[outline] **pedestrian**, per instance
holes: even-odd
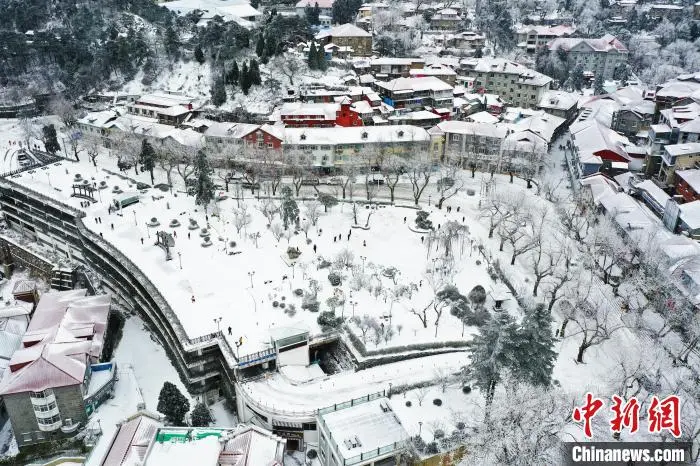
[[[175,230],[174,229],[173,234],[174,238],[177,238],[177,234]]]
[[[208,214],[205,214],[205,218],[207,222],[209,221]]]
[[[363,247],[366,247],[366,240],[363,240]]]
[[[347,238],[348,242],[350,239],[350,235],[351,237],[350,233],[348,233]]]
[[[103,237],[103,233],[101,232],[99,233],[101,237]]]
[[[195,299],[194,295],[192,295],[191,300],[192,303],[195,303]]]
[[[141,242],[142,246],[144,243],[144,239],[145,238],[141,237]]]
[[[404,217],[403,221],[404,223],[404,225],[407,221],[407,217]]]
[[[98,222],[99,224],[97,216],[95,219],[95,223],[97,224]]]
[[[317,251],[317,245],[315,244],[314,243],[313,248],[314,253],[318,252]]]
[[[114,225],[112,222],[111,226],[111,230],[114,230]]]
[[[232,328],[230,325],[228,328],[228,335],[232,335]]]
[[[462,219],[463,223],[465,222],[465,218],[463,215]]]
[[[458,206],[456,210],[459,214],[460,211],[460,206]]]
[[[187,235],[188,239],[190,239],[190,237],[191,233],[189,231]]]
[[[422,287],[422,280],[420,280],[419,283],[419,287]]]
[[[337,238],[335,235],[333,238],[334,243],[337,242]]]
[[[425,242],[424,241],[424,236],[421,236],[421,243]]]
[[[438,230],[439,230],[441,225],[439,223],[438,226]]]
[[[350,238],[352,230],[350,229],[348,233],[348,240]]]

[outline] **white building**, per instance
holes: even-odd
[[[313,9],[317,3],[320,10],[320,15],[328,17],[332,17],[332,7],[335,0],[301,0],[296,3],[295,7],[297,15],[301,17],[305,16],[307,6],[308,7]]]
[[[360,401],[358,405],[350,402],[320,410],[318,415],[319,447],[319,457],[323,466],[341,466],[348,465],[361,466],[398,464],[397,455],[405,449],[409,436],[399,419],[393,411],[388,398],[378,398],[370,401]]]
[[[180,16],[184,16],[190,13],[197,12],[201,14],[198,24],[198,26],[204,26],[209,21],[216,16],[222,17],[224,21],[231,21],[249,29],[253,27],[255,22],[263,17],[262,13],[250,5],[247,0],[175,0],[162,3],[162,5]]]
[[[551,41],[548,45],[548,49],[552,52],[559,50],[564,51],[571,62],[582,65],[585,71],[593,73],[597,75],[602,75],[603,79],[612,79],[615,69],[620,65],[627,63],[628,49],[614,36],[607,34],[602,37],[597,39],[577,38],[561,38]]]

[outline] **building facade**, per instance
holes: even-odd
[[[352,24],[347,23],[342,25],[333,27],[323,31],[316,35],[316,39],[325,47],[331,44],[340,47],[344,47],[349,55],[359,57],[372,55],[372,34]]]
[[[600,75],[605,79],[612,79],[616,68],[627,63],[628,51],[626,47],[614,36],[607,34],[602,37],[597,39],[573,38],[562,38],[551,41],[547,46],[551,53],[560,50],[566,54],[570,63],[583,66],[584,72],[593,72],[596,76]]]

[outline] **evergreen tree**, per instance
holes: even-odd
[[[292,197],[292,189],[288,186],[284,186],[281,191],[282,197],[283,198],[281,206],[282,215],[285,231],[293,221],[294,225],[298,225],[299,219],[299,208],[296,202]]]
[[[268,34],[265,40],[266,49],[265,54],[268,57],[272,57],[278,54],[278,43],[274,35]]]
[[[574,68],[571,72],[571,84],[574,90],[580,91],[583,87],[585,78],[584,73],[583,65],[579,63]]]
[[[243,91],[246,96],[252,84],[250,80],[250,77],[247,63],[243,62],[239,75],[238,81],[242,91]]]
[[[214,197],[214,184],[212,180],[212,171],[207,156],[201,149],[197,154],[195,161],[195,204],[204,206],[205,212],[206,212],[207,207]]]
[[[206,427],[210,425],[213,421],[210,412],[206,406],[202,403],[197,403],[192,411],[191,416],[191,425],[194,427]]]
[[[309,50],[307,61],[310,70],[314,70],[318,69],[318,53],[317,48],[315,42],[312,41]]]
[[[479,329],[479,334],[475,335],[468,350],[470,355],[471,363],[467,370],[467,375],[481,391],[486,399],[487,412],[493,398],[497,384],[501,381],[504,371],[513,369],[517,364],[517,328],[511,316],[507,312],[503,311],[498,313]]]
[[[154,185],[154,173],[153,171],[156,165],[157,160],[157,156],[155,151],[153,147],[147,140],[143,140],[139,160],[143,168],[141,169],[150,172],[151,182]]]
[[[205,57],[202,48],[198,45],[195,49],[194,53],[194,57],[196,61],[200,64],[203,64],[205,61]]]
[[[52,154],[54,154],[60,150],[60,146],[57,138],[57,134],[54,124],[43,126],[42,130],[43,136],[43,141],[46,151]]]
[[[317,1],[313,7],[307,4],[305,11],[305,15],[306,19],[310,25],[318,25],[320,22],[320,15],[321,11]]]
[[[190,405],[187,399],[178,389],[174,384],[166,381],[161,389],[158,400],[157,411],[165,415],[168,421],[175,425],[183,425],[184,418],[185,414],[189,411]]]
[[[362,0],[337,0],[333,3],[332,10],[332,20],[334,24],[339,24],[352,23],[358,10],[362,4]]]
[[[251,59],[250,63],[249,68],[250,81],[252,85],[261,85],[261,79],[259,67],[258,63],[255,59]]]
[[[256,53],[258,57],[262,58],[265,56],[266,50],[265,43],[264,34],[261,33],[258,38],[258,40],[256,46]]]
[[[595,77],[594,84],[594,95],[601,95],[605,93],[605,91],[603,85],[603,78],[602,74],[598,73]]]
[[[218,107],[225,103],[227,98],[224,81],[223,75],[220,79],[216,79],[212,86],[211,91],[211,100],[212,104]]]
[[[252,7],[257,9],[259,5],[259,0],[251,0],[250,3],[250,4]]]
[[[236,61],[234,61],[231,69],[228,74],[227,78],[227,82],[228,84],[237,85],[239,80],[239,70],[238,65]]]
[[[537,304],[534,308],[527,311],[518,334],[518,350],[516,354],[519,360],[518,364],[513,369],[513,373],[519,380],[535,386],[550,386],[554,364],[557,356],[553,349],[554,341],[551,328],[552,324],[552,317],[550,312],[544,304]]]
[[[327,69],[328,65],[325,53],[325,49],[321,44],[317,49],[317,54],[318,54],[316,62],[317,66],[317,69],[324,71]]]
[[[170,23],[166,28],[164,34],[163,40],[165,49],[168,56],[172,59],[177,59],[179,56],[179,40],[177,34]]]

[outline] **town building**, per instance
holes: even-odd
[[[685,7],[681,5],[671,4],[653,4],[649,6],[648,14],[650,18],[656,20],[660,20],[665,18],[675,23],[682,17],[684,13]]]
[[[106,451],[97,466],[160,466],[166,464],[173,466],[280,466],[284,464],[285,439],[279,437],[262,428],[252,425],[248,426],[240,425],[232,428],[210,427],[165,427],[160,415],[145,411],[141,411],[119,423]]]
[[[644,132],[648,135],[648,131],[653,121],[655,110],[655,105],[653,101],[643,99],[624,104],[617,110],[613,112],[612,117],[611,128],[616,131],[621,133],[626,136],[644,139]]]
[[[559,50],[563,51],[567,56],[570,63],[583,66],[584,72],[591,72],[596,75],[600,75],[605,79],[612,79],[616,68],[627,63],[628,49],[614,36],[607,34],[602,37],[597,39],[579,38],[559,38],[551,41],[547,46],[551,53]]]
[[[700,143],[685,143],[677,144],[665,145],[661,157],[661,166],[658,175],[659,180],[667,185],[675,185],[675,174],[676,170],[681,170],[691,168],[696,168],[696,164],[700,161]]]
[[[563,25],[555,26],[524,25],[514,29],[514,36],[517,46],[529,53],[534,53],[538,50],[544,47],[550,42],[556,39],[570,36],[575,33],[576,29],[574,26]]]
[[[419,109],[427,106],[452,108],[453,102],[453,87],[435,76],[427,76],[426,77],[404,78],[398,78],[387,82],[377,81],[374,85],[376,89],[386,104],[398,109],[402,108]]]
[[[348,23],[342,25],[336,26],[318,33],[315,38],[319,41],[322,46],[326,46],[332,44],[339,47],[346,47],[347,51],[350,56],[368,56],[372,54],[372,34],[352,24]]]
[[[456,78],[457,74],[451,67],[435,64],[433,65],[428,65],[421,69],[410,69],[410,77],[421,77],[432,76],[440,79],[451,86],[455,85]]]
[[[335,0],[301,0],[296,3],[295,8],[297,15],[301,17],[305,17],[307,8],[315,8],[315,5],[318,5],[320,11],[320,15],[328,17],[332,17],[332,7]]]
[[[675,171],[675,192],[682,197],[685,202],[691,202],[696,200],[700,200],[700,169],[696,168],[692,168],[690,169],[681,169]]]
[[[449,35],[445,40],[445,47],[454,48],[468,52],[473,52],[484,48],[486,39],[484,35],[478,32],[472,31],[464,31]]]
[[[654,95],[654,99],[658,111],[670,108],[677,105],[684,105],[691,102],[693,96],[700,92],[700,72],[681,75],[672,80],[657,86]]]
[[[339,103],[307,103],[297,102],[284,104],[278,111],[274,113],[272,119],[276,121],[280,121],[286,127],[324,127],[345,126],[363,126],[363,120],[359,113],[352,108],[352,100],[345,96]]]
[[[106,336],[110,309],[110,299],[109,295],[87,296],[86,289],[49,293],[42,295],[22,340],[22,345],[13,355],[0,383],[0,392],[9,416],[19,447],[53,440],[72,434],[84,426],[88,415],[111,393],[116,375],[116,369],[114,363],[101,363],[104,340]]]
[[[578,94],[568,93],[570,92],[549,90],[543,94],[537,105],[537,108],[555,116],[562,118],[568,122],[572,122],[576,117],[578,110]]]
[[[460,26],[462,19],[457,10],[453,8],[446,8],[439,10],[430,17],[430,29],[438,31],[456,31]]]
[[[194,14],[198,19],[197,26],[205,26],[209,21],[218,16],[226,22],[234,22],[245,28],[250,29],[254,27],[256,22],[262,18],[263,14],[252,6],[249,2],[240,0],[174,0],[161,3],[161,5],[180,16],[185,16],[189,14]]]
[[[482,58],[480,59],[465,59],[460,62],[460,74],[467,77],[474,78],[474,89],[478,92],[485,92],[496,94],[510,105],[526,108],[535,108],[549,89],[552,79],[538,72],[519,64],[505,59],[495,58]]]
[[[155,93],[141,96],[133,102],[127,103],[126,108],[129,114],[153,118],[157,119],[158,123],[165,124],[176,125],[181,123],[194,112],[195,99],[190,97],[175,93]]]
[[[424,69],[426,60],[418,58],[405,58],[383,57],[369,59],[364,65],[369,68],[367,71],[374,75],[378,79],[393,79],[401,77],[410,77],[411,70],[418,69]],[[357,68],[358,63],[354,64]]]
[[[594,118],[573,123],[570,128],[573,151],[578,162],[582,177],[598,172],[603,165],[604,161],[611,163],[617,162],[628,163],[632,162],[630,169],[641,169],[644,160],[632,160],[625,149],[625,145],[629,144],[629,140],[625,137],[607,127]]]
[[[318,454],[323,466],[342,466],[347,465],[368,466],[398,464],[398,455],[408,447],[409,436],[399,419],[394,413],[389,398],[378,398],[373,400],[334,406],[319,410],[318,416],[319,445]]]

